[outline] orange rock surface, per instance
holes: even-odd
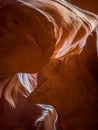
[[[97,121],[98,115],[98,110],[97,112],[98,104],[98,76],[98,59],[96,49],[96,44],[95,46],[96,37],[94,33],[94,36],[90,36],[87,41],[87,43],[80,55],[74,55],[72,56],[68,59],[66,59],[62,62],[58,60],[53,60],[48,63],[38,74],[38,79],[39,83],[38,85],[38,89],[33,92],[28,99],[32,103],[36,103],[49,104],[55,107],[56,108],[59,115],[60,124],[63,130],[97,130],[98,128],[97,123],[98,125],[98,119]]]
[[[51,57],[55,49],[56,38],[55,37],[53,24],[43,15],[35,9],[25,5],[17,3],[4,6],[7,1],[5,0],[0,8],[0,82],[1,88],[3,95],[0,99],[0,130],[8,130],[8,128],[16,130],[28,130],[32,129],[32,117],[31,113],[37,112],[40,116],[40,109],[32,109],[32,107],[35,108],[36,104],[48,104],[53,106],[57,110],[60,127],[58,130],[98,130],[98,52],[96,43],[97,37],[95,31],[88,37],[87,41],[85,46],[79,54],[78,47],[68,53],[65,57],[56,59]],[[26,99],[21,93],[17,92],[15,99],[16,106],[15,111],[4,98],[4,92],[8,84],[6,83],[4,84],[4,88],[2,88],[3,84],[3,78],[8,76],[13,75],[20,72],[23,73],[33,73],[37,72],[37,88]],[[88,10],[98,14],[97,4],[97,0],[95,0],[95,4],[92,4],[93,1],[89,1],[69,0],[74,4],[86,10]],[[78,39],[82,39],[86,33],[86,30],[82,26],[76,35],[74,41],[78,41]],[[68,28],[64,30],[61,41],[62,44],[65,39],[65,34],[69,37],[72,28],[68,26]],[[58,19],[57,23],[61,25],[59,18],[61,17],[56,17],[56,13],[51,12],[54,17]],[[77,52],[70,56],[68,55],[73,52]],[[35,113],[34,119],[37,118]],[[42,126],[40,130],[44,128]],[[58,52],[59,45],[57,49]],[[21,118],[23,122],[21,123]],[[24,89],[21,90],[24,92]],[[14,92],[11,94],[14,95]],[[58,33],[59,36],[59,30]]]

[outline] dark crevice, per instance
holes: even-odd
[[[18,21],[14,19],[13,18],[13,23],[17,25],[18,23]]]

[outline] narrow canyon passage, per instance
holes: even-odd
[[[87,0],[78,1],[80,0],[68,0],[69,2],[62,0],[17,0],[0,0],[0,130],[98,130],[98,11],[97,7],[98,3],[97,0],[93,1]],[[83,10],[79,9],[82,8]]]

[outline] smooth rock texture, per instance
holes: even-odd
[[[28,98],[31,103],[40,103],[49,104],[55,107],[56,108],[58,113],[61,126],[63,130],[97,130],[98,128],[97,123],[98,125],[98,110],[97,112],[98,106],[98,59],[96,49],[96,36],[94,33],[93,36],[89,36],[87,42],[87,43],[82,52],[78,55],[74,55],[67,59],[66,59],[62,62],[54,60],[50,61],[38,74],[39,84],[38,83],[38,88],[31,94],[29,98]]]
[[[44,16],[33,8],[27,5],[22,4],[18,2],[14,4],[7,4],[4,6],[0,8],[0,60],[0,75],[4,75],[21,72],[24,73],[34,73],[39,71],[49,60],[54,50],[55,42],[54,32],[54,28],[51,22]]]

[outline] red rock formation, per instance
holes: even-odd
[[[97,112],[98,104],[98,76],[98,59],[96,49],[96,38],[95,33],[94,35],[89,37],[87,41],[87,43],[80,55],[74,55],[67,59],[66,59],[62,62],[55,60],[50,61],[38,74],[38,79],[39,81],[38,88],[35,92],[30,95],[29,100],[32,103],[40,103],[49,104],[53,106],[57,109],[59,116],[60,122],[63,130],[97,130],[98,128],[97,123],[98,125],[98,110]]]
[[[54,27],[53,22],[49,19],[39,11],[33,8],[29,5],[23,4],[11,0],[9,5],[7,0],[0,0],[0,59],[0,92],[1,90],[0,97],[0,130],[28,130],[33,129],[52,130],[56,117],[56,112],[54,108],[53,111],[47,110],[47,105],[46,104],[45,109],[36,103],[47,104],[51,105],[57,109],[60,125],[62,127],[57,130],[97,130],[98,128],[97,123],[98,125],[98,104],[98,93],[98,62],[96,40],[95,27],[95,18],[90,14],[88,15],[92,17],[93,25],[85,20],[87,17],[81,20],[82,15],[78,16],[77,12],[72,11],[72,15],[69,13],[70,24],[64,21],[67,18],[60,15],[59,9],[61,9],[61,6],[53,8],[46,6],[47,7],[42,9],[50,14],[56,24]],[[14,110],[5,99],[4,96],[5,89],[9,86],[2,83],[2,78],[7,77],[13,74],[20,73],[26,72],[33,73],[38,72],[37,77],[38,82],[37,89],[26,99],[22,93],[13,90],[11,94],[12,97],[15,102],[16,107]],[[40,125],[40,122],[35,129],[34,127],[34,123],[39,116],[43,114],[43,111],[47,111],[45,121]],[[63,57],[63,58],[54,59],[59,50],[64,43],[65,47],[66,48],[62,48],[62,51],[66,49],[67,50]],[[85,9],[87,8],[83,5],[81,0],[80,5]],[[81,39],[86,40],[86,37],[88,37],[86,44]],[[80,54],[78,54],[81,48],[83,49]],[[57,27],[57,30],[53,31],[55,26]],[[64,11],[64,7],[60,12]],[[92,7],[87,10],[92,10]],[[33,2],[29,0],[30,3],[34,3]],[[39,3],[39,8],[41,9],[40,5]],[[21,91],[25,93],[23,89]],[[91,32],[94,31],[94,33]],[[17,94],[14,93],[17,92]]]
[[[52,106],[41,104],[33,104],[35,103],[30,104],[27,100],[27,98],[19,92],[14,93],[14,90],[13,92],[14,94],[12,95],[15,97],[13,97],[15,104],[15,108],[10,105],[8,101],[4,98],[4,95],[2,95],[2,98],[0,100],[0,130],[52,130],[57,129],[59,130],[59,126],[57,120],[57,115],[56,111]],[[21,88],[22,92],[25,91],[21,85],[20,83],[19,87]],[[9,82],[7,82],[5,88],[8,86]],[[15,83],[17,82],[13,82],[13,86]],[[6,81],[4,80],[3,80],[2,83]]]
[[[81,8],[92,12],[98,14],[98,7],[97,9],[98,5],[98,0],[93,0],[95,1],[89,0],[80,0],[82,1],[76,0],[67,0],[70,1],[72,4],[76,5],[76,6]]]
[[[51,22],[49,22],[47,18],[43,15],[37,11],[35,9],[25,5],[18,2],[14,4],[9,4],[4,6],[0,8],[0,48],[2,48],[0,51],[0,67],[1,69],[0,74],[2,75],[6,74],[5,75],[12,73],[25,72],[32,72],[32,73],[36,72],[48,62],[53,52],[54,48],[55,41],[54,34],[54,28]]]

